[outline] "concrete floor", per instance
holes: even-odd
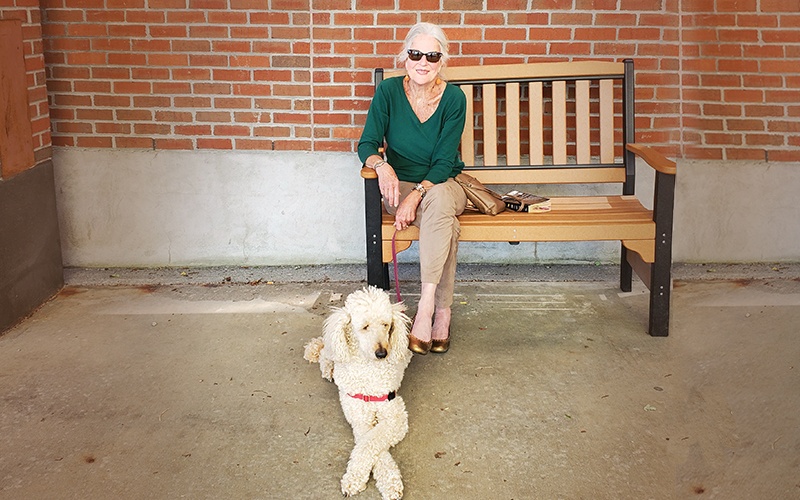
[[[505,276],[502,281],[476,281],[460,273],[454,310],[452,350],[444,355],[414,356],[401,390],[409,412],[410,433],[392,452],[405,478],[406,499],[800,499],[800,280],[797,266],[752,269],[687,267],[676,269],[671,337],[651,339],[647,334],[647,296],[639,282],[628,295],[617,290],[613,269],[579,269],[575,280],[597,272],[593,281],[533,281]],[[66,289],[27,320],[0,338],[0,499],[340,499],[339,484],[353,440],[339,406],[335,386],[320,377],[319,368],[302,360],[303,344],[320,333],[324,316],[350,292],[363,285],[337,268],[319,268],[301,283],[286,278],[310,271],[224,270],[119,270],[68,271]],[[404,282],[405,299],[414,305],[419,288]],[[356,498],[378,500],[374,482]]]

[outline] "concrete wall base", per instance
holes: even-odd
[[[55,148],[56,184],[65,266],[73,267],[247,266],[361,263],[365,261],[363,183],[358,173],[360,166],[355,154],[314,152],[205,152]],[[674,261],[681,262],[800,262],[800,209],[792,194],[800,189],[800,165],[783,163],[679,161],[675,213]],[[463,243],[459,250],[459,262],[520,264],[617,262],[619,255],[619,242],[580,242],[576,243],[523,243],[514,247],[506,243]],[[653,170],[641,163],[638,167],[637,193],[646,206],[651,206]],[[415,262],[419,255],[415,246],[399,255],[402,262]],[[537,193],[560,194],[551,187],[542,186]],[[618,186],[609,186],[611,194],[619,191]]]

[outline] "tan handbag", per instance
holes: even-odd
[[[506,206],[500,195],[485,187],[475,178],[463,172],[457,175],[455,179],[463,188],[468,199],[476,209],[482,213],[490,215],[496,215],[504,210]]]

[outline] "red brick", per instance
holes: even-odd
[[[379,13],[377,16],[377,25],[382,26],[393,25],[400,26],[404,38],[408,28],[417,22],[416,14],[410,13]],[[335,16],[338,23],[338,15]]]
[[[114,37],[137,37],[142,38],[147,36],[147,28],[145,25],[129,24],[113,24],[108,26],[108,35]]]
[[[225,9],[228,7],[227,0],[189,0],[189,9],[205,10],[208,9]]]
[[[726,57],[728,58],[741,57],[742,53],[741,46],[732,44],[701,44],[701,56],[705,57],[718,58]]]
[[[705,74],[701,76],[702,85],[705,87],[740,87],[742,83],[741,75],[727,74]]]
[[[761,63],[761,73],[796,74],[800,73],[800,60],[786,60],[782,61],[774,60],[763,60]]]
[[[542,27],[540,28],[530,28],[529,33],[529,39],[532,40],[552,41],[559,40],[571,40],[571,29],[567,28],[556,28]]]
[[[199,149],[211,149],[228,150],[233,149],[232,139],[214,138],[202,138],[198,137],[196,141],[197,147]]]
[[[510,12],[507,14],[508,24],[511,25],[519,24],[526,25],[547,25],[549,21],[549,15],[544,12]]]
[[[757,10],[758,3],[757,0],[717,0],[716,7],[716,12],[753,12]]]
[[[684,22],[688,22],[688,26],[703,27],[722,27],[729,26],[733,27],[737,26],[736,15],[730,14],[707,14],[701,15],[683,16]]]
[[[115,147],[122,148],[143,148],[152,149],[153,145],[153,140],[149,138],[143,137],[115,137]]]
[[[753,73],[758,72],[759,63],[757,60],[743,59],[722,59],[717,61],[718,70],[722,72],[747,73]]]
[[[201,40],[179,40],[172,40],[172,45],[171,49],[176,52],[209,52],[211,48],[211,45],[209,41]]]
[[[92,49],[96,51],[117,52],[125,52],[130,51],[132,46],[130,39],[109,38],[101,39],[96,38],[91,40]]]
[[[483,0],[443,0],[442,9],[448,11],[455,11],[478,10],[482,10],[484,6],[483,5]]]
[[[466,12],[464,15],[464,24],[469,25],[477,25],[481,26],[494,25],[505,25],[506,23],[505,16],[501,13],[482,13]],[[450,24],[459,24],[457,23],[447,23]]]
[[[727,119],[726,121],[727,129],[731,131],[762,131],[765,129],[763,120],[749,119]]]
[[[707,116],[737,116],[737,117],[742,115],[742,109],[740,105],[716,104],[704,104],[703,107],[704,114]]]
[[[783,106],[767,105],[745,105],[745,116],[750,117],[783,117],[785,108]]]
[[[742,45],[743,55],[746,58],[760,59],[769,58],[783,58],[787,56],[784,52],[786,46],[776,45]]]
[[[196,113],[195,120],[198,122],[231,123],[231,116],[230,112],[224,111],[197,111]]]
[[[729,103],[750,102],[763,102],[763,90],[750,90],[726,89],[723,94],[725,102]]]
[[[579,19],[577,23],[568,23],[571,24],[580,24],[600,26],[615,26],[619,27],[632,26],[637,26],[637,19],[635,14],[621,13],[607,13],[601,12],[596,14],[594,23],[592,23],[590,18],[582,17],[583,22]]]
[[[146,53],[147,52],[171,52],[171,45],[169,40],[160,39],[152,40],[142,39],[144,40],[130,40],[132,51]]]
[[[124,11],[118,10],[90,10],[86,12],[86,21],[92,23],[120,23],[126,21],[126,16]],[[163,13],[162,15],[162,23],[163,21]]]
[[[107,26],[99,24],[72,24],[67,27],[68,35],[72,37],[101,37],[108,36],[109,34]]]
[[[189,37],[208,39],[219,38],[228,38],[228,28],[224,26],[219,26],[215,25],[213,26],[189,26]]]
[[[246,96],[265,96],[272,95],[271,85],[265,84],[241,84],[237,83],[232,86],[232,91],[233,95]]]
[[[763,160],[765,156],[764,150],[760,149],[729,148],[728,148],[726,150],[726,159],[731,160]]]
[[[784,144],[784,140],[783,136],[776,134],[746,134],[746,144],[751,145],[765,145],[780,146]]]
[[[778,88],[783,86],[783,79],[781,76],[773,75],[743,75],[743,83],[744,87],[766,88],[767,87]]]
[[[185,54],[176,54],[172,53],[168,54],[153,53],[148,55],[148,65],[153,66],[188,66],[188,56]]]
[[[171,11],[167,12],[166,22],[174,24],[206,23],[205,13],[201,11],[186,11],[182,10],[180,11]]]
[[[191,93],[191,84],[187,82],[153,82],[153,94],[187,95]]]
[[[138,109],[117,109],[115,111],[116,119],[124,121],[148,121],[152,120],[152,113],[150,110]]]
[[[133,103],[134,107],[141,108],[153,108],[162,107],[162,108],[170,106],[170,100],[168,97],[152,96],[135,96],[133,99]]]
[[[114,94],[149,94],[151,91],[151,82],[136,81],[134,82],[114,82]]]
[[[761,28],[778,27],[778,16],[772,15],[767,15],[740,13],[737,17],[738,27],[757,27]]]
[[[356,10],[390,10],[394,9],[394,0],[356,0],[356,4],[355,6]],[[315,3],[315,9],[316,7],[316,1]]]
[[[216,81],[229,81],[246,82],[252,80],[252,75],[250,70],[242,69],[244,70],[230,69],[214,69],[212,79]]]
[[[170,134],[171,130],[171,126],[166,124],[144,123],[135,123],[134,126],[134,134],[161,135],[166,135]]]
[[[207,97],[181,96],[176,96],[174,99],[174,106],[177,108],[210,108],[212,104],[211,99]]]
[[[800,102],[800,90],[794,89],[789,89],[785,90],[767,90],[765,93],[765,102],[770,103],[787,103],[794,104]]]
[[[181,68],[172,70],[172,76],[174,80],[196,80],[207,81],[211,79],[211,70],[204,68]]]
[[[793,29],[794,30],[761,30],[760,33],[762,38],[765,43],[788,44],[800,42],[800,36],[797,30]]]

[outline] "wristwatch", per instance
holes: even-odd
[[[427,192],[427,191],[424,186],[420,183],[414,187],[414,190],[418,191],[420,194],[422,199],[423,198],[424,198]]]

